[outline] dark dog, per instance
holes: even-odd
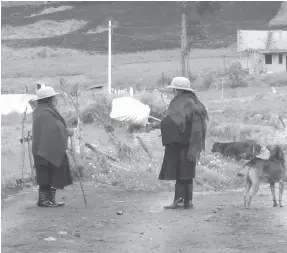
[[[223,156],[228,157],[235,158],[237,162],[238,161],[244,158],[250,160],[254,158],[258,155],[260,154],[262,147],[254,141],[252,140],[246,140],[248,141],[240,142],[235,142],[225,143],[215,142],[211,151],[214,152],[218,152],[222,154]]]
[[[266,147],[270,152],[270,156],[269,159],[256,158],[246,163],[243,168],[247,167],[247,171],[245,174],[245,184],[244,207],[249,208],[253,196],[257,193],[259,188],[260,182],[265,182],[269,183],[273,199],[273,205],[274,207],[278,206],[275,193],[275,183],[279,181],[279,206],[283,208],[282,199],[284,184],[283,180],[286,174],[285,160],[284,153],[279,145],[272,146],[270,145]],[[244,176],[241,171],[237,176]]]

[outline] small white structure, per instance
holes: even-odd
[[[278,72],[282,72],[287,71],[287,31],[279,30],[260,31],[252,30],[237,30],[237,50],[240,54],[240,58],[241,64],[244,69],[248,69],[250,74],[273,73]]]

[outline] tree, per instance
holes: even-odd
[[[189,65],[189,55],[193,44],[196,40],[200,40],[207,37],[206,32],[200,22],[200,18],[207,10],[211,14],[216,10],[220,10],[220,3],[216,1],[210,2],[212,1],[179,1],[181,9],[182,26],[181,41],[181,71],[182,76],[189,78],[190,74]]]

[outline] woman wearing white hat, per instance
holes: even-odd
[[[179,207],[179,203],[184,202],[184,208],[192,208],[193,184],[193,180],[195,177],[195,172],[197,161],[199,160],[201,151],[205,149],[206,123],[208,117],[206,109],[202,103],[200,102],[191,86],[189,79],[182,77],[175,77],[169,86],[165,87],[164,91],[173,91],[175,96],[169,105],[166,117],[159,123],[152,124],[152,128],[161,128],[162,138],[162,143],[165,148],[164,158],[159,176],[159,180],[176,180],[175,189],[175,195],[173,203],[165,208],[174,209]]]
[[[56,189],[63,189],[64,187],[73,184],[72,180],[68,158],[66,152],[68,141],[68,137],[73,135],[73,131],[68,129],[65,121],[56,108],[57,101],[56,96],[57,94],[52,87],[46,86],[37,90],[37,97],[35,100],[37,103],[36,107],[33,113],[33,124],[32,129],[33,133],[32,150],[36,172],[36,179],[39,186],[39,191],[38,206],[45,207],[52,207],[63,206],[65,202],[56,202],[55,199]]]

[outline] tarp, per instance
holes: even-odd
[[[0,98],[1,106],[1,115],[7,115],[13,113],[17,113],[21,114],[25,112],[26,106],[28,107],[27,111],[27,115],[28,114],[32,113],[32,109],[28,101],[36,97],[36,95],[30,94],[1,94]]]
[[[112,104],[112,109],[110,115],[111,118],[120,121],[125,121],[127,122],[145,125],[147,124],[150,112],[150,107],[131,97],[119,97],[121,98],[117,98],[113,99]]]

